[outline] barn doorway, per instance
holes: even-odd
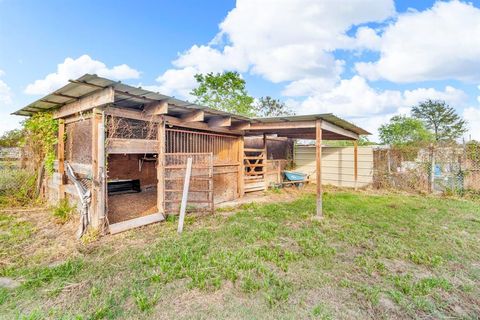
[[[162,220],[163,216],[158,214],[157,199],[157,154],[110,154],[107,158],[108,167],[107,182],[107,215],[110,232],[114,233],[122,231],[126,228],[134,227]]]

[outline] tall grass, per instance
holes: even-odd
[[[35,187],[36,177],[34,173],[21,169],[9,167],[0,168],[0,208],[7,207],[24,206],[29,204],[34,200],[35,194]]]

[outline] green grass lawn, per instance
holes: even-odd
[[[188,217],[184,232],[180,237],[176,233],[176,221],[172,220],[114,236],[109,236],[87,245],[78,245],[67,254],[49,252],[48,247],[26,250],[37,245],[36,237],[40,227],[17,214],[0,214],[0,257],[8,262],[1,265],[0,276],[21,280],[21,286],[14,290],[0,289],[0,317],[27,319],[152,319],[171,318],[288,319],[309,318],[316,319],[403,318],[452,318],[477,319],[480,312],[480,206],[478,202],[433,197],[394,194],[388,195],[335,191],[325,194],[324,203],[325,218],[319,222],[311,219],[315,211],[315,197],[309,193],[293,202],[243,206],[234,213],[225,210],[209,217]],[[51,263],[54,256],[61,262]],[[52,239],[57,245],[61,239]]]

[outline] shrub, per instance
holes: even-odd
[[[69,204],[68,199],[65,198],[60,201],[58,205],[52,208],[52,212],[54,217],[62,224],[68,221],[70,218],[75,208],[75,207]]]

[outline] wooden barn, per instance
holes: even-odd
[[[16,112],[15,115],[30,116],[39,112],[52,111],[59,124],[57,155],[54,175],[45,179],[45,193],[52,204],[66,197],[72,202],[83,203],[85,218],[84,225],[88,224],[104,233],[115,233],[131,228],[163,220],[165,215],[178,213],[188,157],[193,159],[192,174],[188,196],[188,209],[213,211],[215,204],[243,197],[246,192],[263,190],[268,187],[269,173],[279,177],[282,164],[278,162],[275,168],[271,169],[271,162],[284,160],[281,151],[270,152],[271,160],[267,149],[277,141],[290,141],[294,139],[316,139],[316,180],[321,182],[321,140],[355,140],[368,132],[331,114],[323,114],[266,118],[250,118],[216,110],[140,88],[92,75],[87,74]],[[321,183],[317,183],[317,214],[322,215],[322,194]]]

